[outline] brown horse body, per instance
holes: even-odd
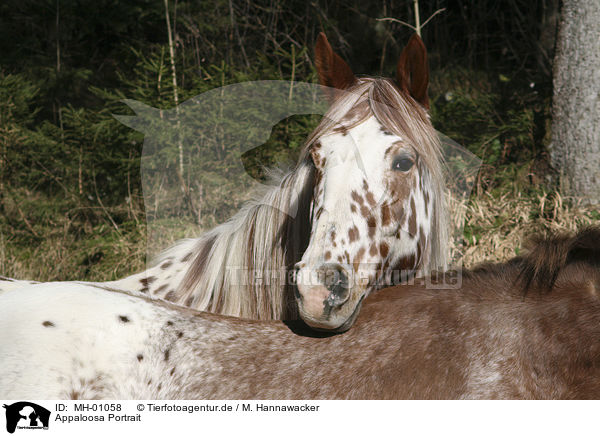
[[[145,398],[216,399],[428,399],[537,398],[600,398],[600,229],[590,229],[572,237],[539,241],[527,256],[462,273],[462,289],[444,290],[429,289],[426,282],[385,289],[367,297],[355,326],[344,334],[318,334],[293,323],[251,321],[198,312],[163,302],[82,285],[71,285],[73,289],[40,290],[40,285],[0,294],[0,308],[12,303],[11,310],[0,310],[0,331],[18,331],[11,324],[11,314],[22,331],[16,343],[0,339],[4,352],[0,359],[0,397]],[[27,332],[53,352],[39,359],[28,347]],[[62,375],[62,382],[42,387],[45,374]],[[42,306],[39,317],[33,308]],[[19,309],[30,316],[25,320]],[[6,299],[11,296],[21,305]]]
[[[224,377],[207,384],[207,380],[190,388],[203,390],[209,397],[264,398],[438,399],[527,398],[600,398],[600,231],[588,231],[571,239],[559,238],[538,243],[529,256],[464,272],[462,290],[429,290],[421,284],[401,286],[380,291],[367,299],[355,326],[345,334],[322,338],[299,337],[281,325],[240,322],[239,329],[251,333],[238,336],[209,353],[218,360]]]

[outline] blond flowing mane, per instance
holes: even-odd
[[[293,290],[293,265],[300,260],[307,247],[312,225],[311,212],[315,174],[315,169],[309,154],[310,147],[321,137],[340,127],[342,120],[352,119],[355,125],[374,115],[384,128],[409,140],[422,160],[433,189],[433,232],[428,255],[422,256],[429,261],[420,267],[425,271],[446,268],[448,244],[447,211],[445,204],[445,188],[441,147],[438,137],[428,118],[426,111],[417,103],[398,89],[391,80],[378,78],[362,78],[348,91],[342,91],[322,120],[306,141],[296,167],[290,172],[285,173],[256,200],[247,204],[230,220],[203,235],[194,248],[194,258],[183,280],[171,300],[197,309],[255,319],[294,319],[297,313]]]

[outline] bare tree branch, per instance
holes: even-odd
[[[396,22],[400,24],[404,25],[414,30],[415,31],[417,30],[416,27],[406,22],[394,18],[388,17],[384,17],[386,18],[377,18],[376,21],[387,21]]]
[[[445,11],[446,9],[447,8],[442,8],[437,10],[421,25],[421,29],[422,28],[433,18],[438,14]]]
[[[447,8],[442,8],[437,10],[431,15],[421,24],[417,23],[417,26],[414,26],[404,21],[396,19],[391,17],[377,18],[376,21],[388,21],[395,22],[408,27],[412,29],[420,35],[420,30],[433,18],[440,13],[444,12]]]

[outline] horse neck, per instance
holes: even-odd
[[[187,264],[179,283],[170,285],[176,289],[168,300],[200,310],[254,319],[288,319],[297,315],[289,278],[290,269],[300,258],[308,243],[310,231],[310,208],[313,186],[313,168],[304,158],[294,171],[283,176],[278,185],[270,188],[260,200],[248,204],[230,220],[199,238],[194,249],[194,258]]]

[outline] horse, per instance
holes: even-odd
[[[0,397],[11,399],[372,399],[538,399],[600,398],[600,228],[590,228],[572,236],[558,236],[538,241],[526,254],[501,264],[486,264],[463,273],[461,289],[432,290],[428,284],[444,279],[443,274],[378,291],[367,297],[355,326],[344,333],[311,331],[298,322],[248,320],[201,312],[164,301],[95,286],[67,283],[36,285],[0,294]]]
[[[331,103],[329,110],[307,140],[294,169],[286,174],[258,201],[249,203],[231,219],[194,240],[186,240],[166,251],[152,268],[120,280],[96,284],[108,288],[134,291],[199,310],[253,319],[297,319],[298,315],[311,327],[329,330],[345,330],[351,326],[365,296],[390,278],[394,271],[425,274],[429,271],[446,268],[448,261],[448,218],[441,151],[438,137],[427,115],[428,102],[427,91],[429,73],[425,46],[417,34],[412,37],[399,57],[396,79],[356,77],[344,60],[333,51],[325,35],[320,33],[315,48],[315,61],[320,81]],[[5,281],[0,290],[19,287],[27,283]],[[291,218],[291,210],[298,212]]]

